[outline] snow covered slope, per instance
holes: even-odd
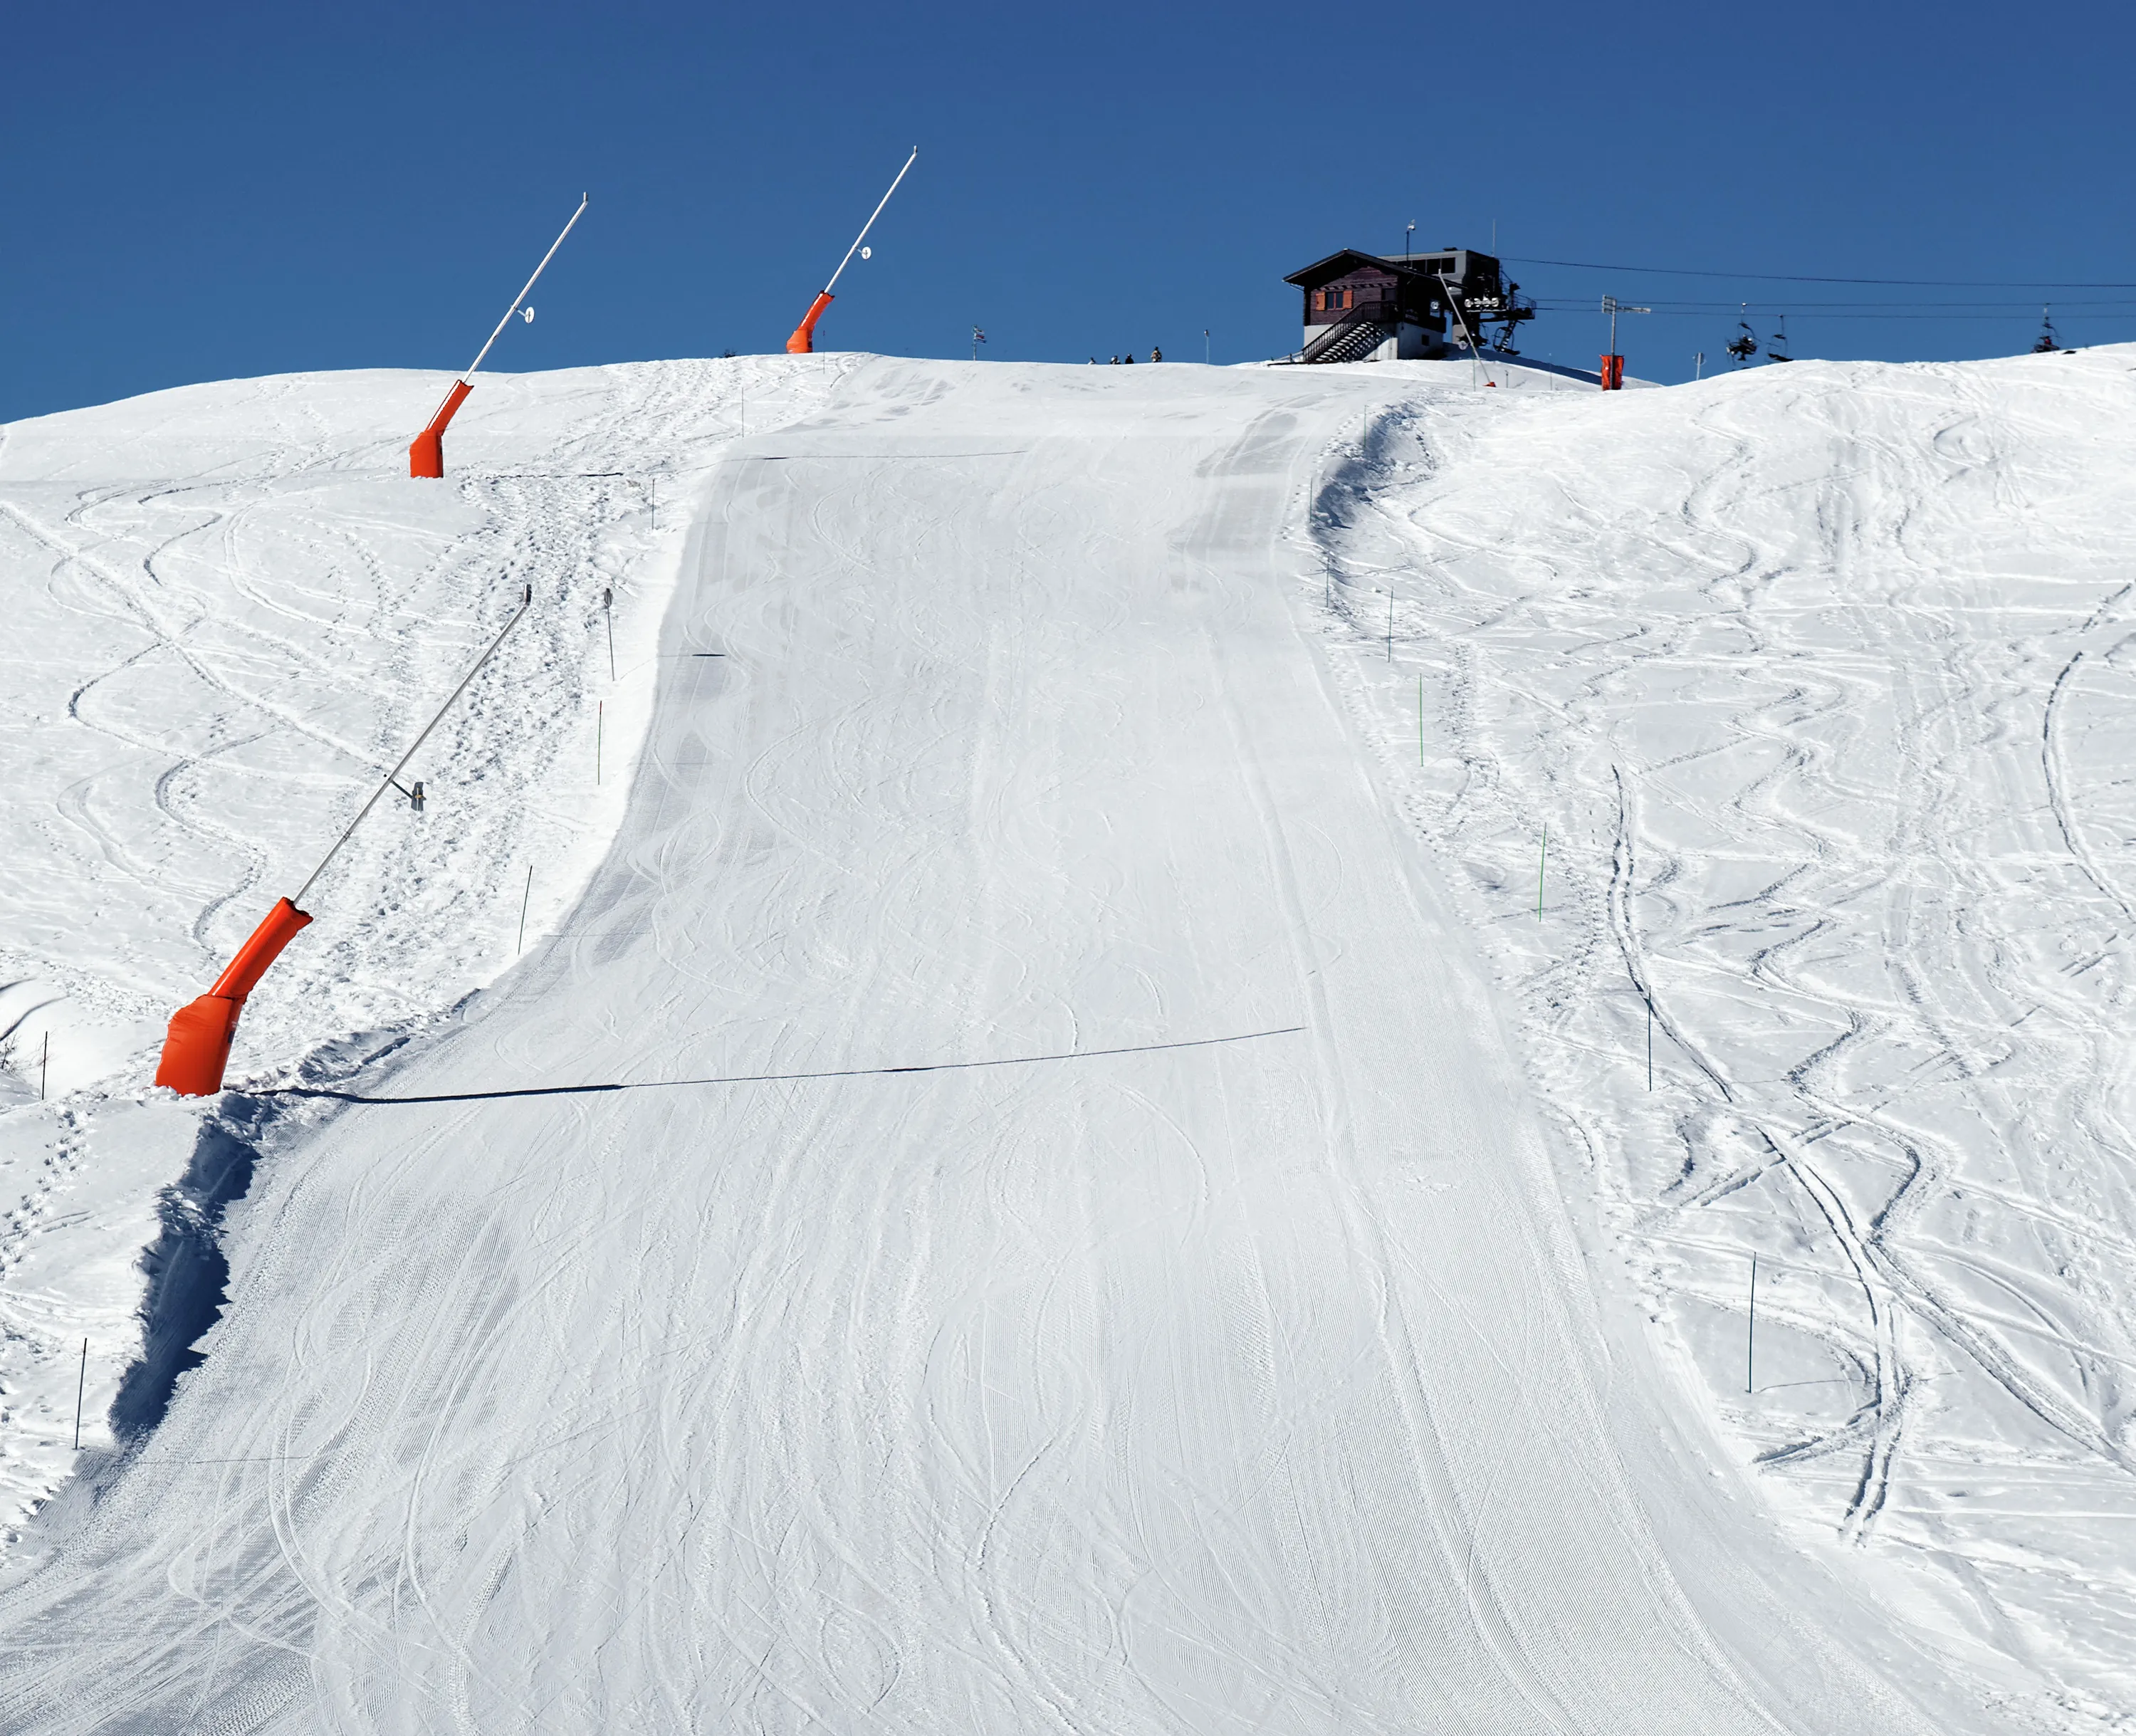
[[[1382,419],[1322,503],[1345,688],[1373,718],[1383,776],[1444,862],[1494,961],[1553,1120],[1568,1194],[1594,1196],[1591,1243],[1629,1253],[1636,1299],[1687,1402],[1804,1545],[1828,1546],[2013,1729],[2122,1729],[2136,1711],[2136,1077],[2129,1035],[2136,988],[2136,353],[2125,348],[1948,367],[1800,365],[1622,400],[1556,400],[1453,417],[1428,406]]]
[[[0,494],[57,596],[95,580],[113,624],[52,661],[163,683],[79,722],[130,743],[206,668],[200,737],[148,742],[201,772],[88,808],[124,849],[48,880],[88,885],[18,966],[152,1023],[282,889],[525,577],[559,599],[440,755],[437,809],[381,826],[247,1033],[254,1083],[218,1114],[92,1092],[0,1119],[72,1165],[12,1246],[64,1247],[69,1185],[123,1249],[126,1189],[157,1166],[257,1165],[224,1222],[231,1301],[159,1427],[99,1450],[14,1550],[0,1610],[0,1720],[8,1729],[1842,1732],[2104,1729],[2133,1706],[2104,1645],[2131,1554],[2118,1392],[2132,1216],[2115,1181],[2119,1073],[2096,965],[2041,938],[2114,884],[2112,515],[2129,488],[2127,356],[1954,370],[1794,370],[1624,397],[1468,387],[1466,367],[1083,370],[823,358],[672,365],[525,382],[448,448],[464,479],[434,496],[391,474],[408,424],[399,405],[208,460],[189,434],[149,452],[140,405],[12,430]],[[1730,1261],[1754,1245],[1772,1262],[1758,1393],[1731,1404]],[[1977,998],[2033,980],[2060,998],[1993,1038],[2041,1064],[2005,1085]],[[386,388],[385,377],[217,388],[236,416]],[[620,494],[609,469],[695,478],[663,542]],[[589,700],[640,751],[626,800],[590,784]],[[124,491],[70,445],[96,416],[164,483]],[[1955,1058],[1947,1087],[1886,1068],[1910,1015]],[[140,614],[210,537],[189,633]],[[513,969],[512,887],[531,858],[551,901]],[[219,801],[269,844],[186,852]],[[733,438],[741,373],[780,417],[779,432]],[[1644,1001],[1660,1015],[1655,1092],[1630,1077]],[[95,513],[152,514],[95,567]],[[65,941],[95,909],[139,925],[133,941]],[[188,525],[135,502],[223,487]],[[1519,863],[1551,827],[1541,919]],[[1930,1155],[1905,1174],[1874,1143],[1896,1127]],[[597,592],[620,601],[612,683]],[[1914,1467],[1966,1462],[1963,1496]],[[33,792],[64,815],[65,767]]]
[[[12,1524],[69,1472],[77,1385],[86,1387],[85,1442],[109,1444],[106,1413],[141,1348],[139,1251],[159,1234],[157,1194],[185,1173],[196,1128],[187,1115],[122,1103],[150,1074],[171,1009],[202,991],[278,895],[291,894],[532,583],[536,606],[408,772],[427,784],[426,812],[381,809],[306,901],[319,917],[250,1001],[232,1058],[232,1080],[334,1043],[362,1054],[407,1033],[512,963],[523,899],[537,936],[577,895],[616,825],[692,499],[725,442],[819,404],[847,364],[828,357],[801,366],[765,357],[482,378],[449,438],[446,482],[411,483],[404,448],[444,390],[438,377],[398,372],[292,377],[188,388],[0,428],[0,586],[10,630],[0,639],[0,739],[6,749],[0,899],[0,1503]],[[611,678],[604,593],[612,591],[617,678]]]

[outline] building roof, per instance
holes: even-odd
[[[1371,255],[1355,249],[1344,249],[1285,277],[1284,281],[1309,290],[1344,275],[1362,265],[1379,268],[1398,278],[1411,278],[1436,288],[1439,280],[1435,275],[1384,257]]]

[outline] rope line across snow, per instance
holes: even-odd
[[[1224,1045],[1303,1032],[1304,1025],[1209,1038],[1040,1055],[764,1075],[600,1083],[394,1097],[375,1097],[322,1087],[270,1087],[250,1095],[322,1098],[365,1105],[413,1105],[609,1092],[697,1086],[796,1082],[1017,1066]]]

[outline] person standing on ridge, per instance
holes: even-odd
[[[1124,357],[1124,365],[1134,365],[1135,358],[1131,350]]]
[[[1153,345],[1149,359],[1153,363],[1161,362],[1163,359],[1161,348]]]

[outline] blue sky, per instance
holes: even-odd
[[[1665,309],[1623,329],[1632,372],[1673,381],[1732,336],[1740,299],[1762,336],[1783,314],[1797,355],[1923,359],[2026,350],[2048,299],[2066,342],[2136,338],[2136,232],[2129,223],[2131,12],[2082,3],[2034,15],[1973,5],[1519,7],[951,6],[912,7],[97,6],[17,9],[0,61],[0,133],[12,192],[0,287],[0,418],[15,418],[198,380],[320,367],[464,367],[584,189],[594,205],[492,362],[510,372],[603,361],[777,349],[912,144],[922,156],[823,325],[821,347],[961,356],[977,322],[990,359],[1073,361],[1159,344],[1176,359],[1251,360],[1292,348],[1299,313],[1282,275],[1346,244],[1392,250],[1413,219],[1421,244],[1498,246],[1546,309],[1526,348],[1589,366],[1604,342],[1601,294]],[[1933,281],[1916,288],[1662,275],[1651,269]]]

